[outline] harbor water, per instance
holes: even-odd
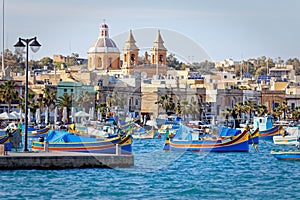
[[[133,148],[135,159],[135,166],[128,169],[78,169],[56,170],[6,170],[0,171],[1,176],[0,189],[0,199],[241,199],[299,199],[300,175],[299,167],[300,162],[294,161],[277,161],[270,153],[270,149],[279,149],[270,141],[266,142],[260,141],[258,153],[250,146],[250,153],[207,153],[185,152],[168,152],[162,150],[164,142],[163,138],[148,140],[133,140]]]

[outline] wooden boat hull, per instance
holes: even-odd
[[[179,151],[186,151],[207,152],[247,152],[249,151],[248,138],[248,132],[249,131],[245,130],[244,131],[233,139],[219,140],[217,141],[203,140],[181,141],[169,139],[166,139],[166,144],[165,142],[164,150]]]
[[[300,161],[300,150],[286,151],[276,151],[272,150],[271,153],[276,159],[281,160],[295,160]]]
[[[48,146],[48,150],[51,151],[64,151],[77,152],[94,153],[115,154],[116,154],[116,146],[118,143],[120,150],[121,154],[131,154],[132,152],[132,148],[131,146],[132,142],[132,138],[129,134],[125,136],[121,137],[116,137],[108,139],[102,141],[86,142],[49,142]],[[43,151],[44,149],[44,142],[40,142],[34,141],[32,143],[32,150],[35,151]]]
[[[280,131],[284,130],[282,129],[284,128],[280,125],[277,125],[269,129],[263,131],[259,131],[259,135],[260,139],[268,140],[272,140],[273,139],[273,135],[274,136],[280,135]]]

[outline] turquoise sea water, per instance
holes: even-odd
[[[129,169],[78,169],[56,170],[28,170],[0,171],[0,199],[285,199],[300,199],[300,162],[294,161],[278,161],[269,153],[272,148],[277,148],[270,142],[260,142],[259,148],[260,152],[255,152],[251,145],[249,153],[222,153],[166,152],[162,150],[164,139],[155,139],[151,140],[134,140],[133,147],[135,158],[135,166]]]

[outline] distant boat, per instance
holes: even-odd
[[[132,137],[135,139],[153,139],[155,135],[155,130],[147,130],[149,131],[144,130],[146,131],[132,134]]]
[[[248,130],[242,130],[244,131],[233,129],[228,131],[236,131],[236,136],[228,137],[223,138],[225,139],[211,138],[205,138],[201,139],[198,135],[192,135],[192,129],[186,126],[182,125],[177,131],[174,137],[170,139],[171,138],[166,138],[164,150],[179,151],[186,151],[209,152],[249,152],[248,137]]]
[[[105,140],[100,140],[96,138],[81,136],[69,132],[63,131],[58,131],[50,130],[47,137],[46,142],[48,142],[48,151],[63,151],[78,152],[95,153],[116,154],[117,149],[116,148],[118,144],[122,154],[131,154],[132,152],[131,143],[132,145],[132,137],[129,135],[120,135],[115,137],[109,138],[103,139]],[[44,146],[45,142],[41,141],[32,141],[32,151],[42,151],[46,148]]]
[[[277,150],[278,151],[274,150],[271,151],[271,155],[273,155],[276,159],[281,160],[295,160],[300,161],[300,150],[298,149],[296,150],[285,151]]]

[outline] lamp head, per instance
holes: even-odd
[[[25,48],[25,46],[21,40],[21,38],[19,38],[19,41],[14,45],[15,49],[18,53],[22,53]]]
[[[36,36],[32,42],[31,42],[30,46],[32,51],[35,53],[40,49],[41,45],[42,44],[38,44],[40,43],[36,40]]]

